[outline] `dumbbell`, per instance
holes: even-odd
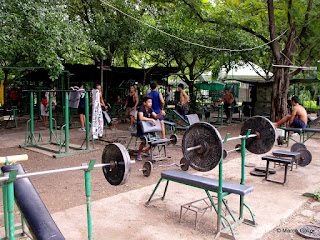
[[[174,163],[166,165],[160,165],[156,167],[153,167],[152,163],[149,161],[145,162],[142,169],[139,169],[139,171],[142,171],[144,176],[147,177],[149,177],[150,176],[152,171],[161,168],[166,168],[174,166],[180,167],[182,169],[180,170],[187,171],[189,168],[189,164],[187,160],[183,157],[180,161],[180,164]]]

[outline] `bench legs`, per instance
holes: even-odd
[[[268,179],[269,173],[269,162],[271,161],[267,160],[266,169],[265,179],[263,180],[268,181],[281,184],[284,185],[285,185],[285,184],[287,180],[287,179],[288,163],[284,163],[285,167],[284,180],[283,182],[274,180]],[[293,161],[291,164],[293,165]]]
[[[154,195],[160,184],[163,179],[164,178],[160,178],[160,179],[157,184],[153,191],[148,200],[145,204],[145,206],[148,206],[150,203]],[[163,195],[161,198],[161,200],[164,200],[168,186],[169,182],[169,180],[167,180],[167,181]]]

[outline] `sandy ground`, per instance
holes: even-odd
[[[132,173],[128,182],[124,185],[115,187],[108,184],[99,168],[92,171],[92,177],[93,223],[94,239],[123,239],[127,238],[140,239],[212,239],[215,232],[216,215],[211,212],[207,212],[202,219],[198,229],[194,230],[194,221],[195,217],[193,213],[187,213],[179,225],[179,217],[180,205],[206,196],[204,191],[185,186],[180,184],[170,183],[167,196],[165,201],[154,201],[147,209],[144,205],[164,169],[159,169],[153,172],[149,178],[145,178],[138,169],[142,167],[143,162],[136,162],[132,167]],[[235,230],[237,239],[301,239],[293,232],[297,226],[303,224],[319,224],[320,207],[317,202],[302,196],[303,192],[313,192],[320,189],[320,177],[318,173],[320,151],[318,147],[319,139],[315,137],[306,143],[307,147],[313,153],[313,162],[305,168],[299,167],[288,173],[288,184],[284,186],[264,181],[260,178],[254,177],[249,174],[251,168],[246,168],[246,185],[253,186],[255,190],[246,197],[245,201],[251,208],[259,225],[255,228],[242,224]],[[35,177],[31,180],[61,230],[67,239],[87,239],[86,213],[83,172],[78,171],[60,174]],[[27,153],[30,160],[22,163],[26,171],[29,172],[75,166],[94,158],[99,162],[105,143],[96,142],[97,151],[57,159],[38,153],[17,147],[24,142],[25,129],[23,124],[17,129],[1,129],[0,134],[0,156]],[[240,182],[240,156],[236,153],[231,153],[225,161],[224,168],[224,181]],[[170,146],[167,154],[172,157],[163,163],[179,162],[182,156],[181,147]],[[235,124],[218,129],[223,138],[229,131],[233,137],[239,134],[239,125]],[[83,140],[85,134],[77,129],[72,129],[70,135],[72,144],[80,144]],[[259,156],[248,153],[246,158],[248,162],[254,163],[258,166],[266,166]],[[238,212],[238,196],[229,195],[227,199],[233,211]],[[217,178],[217,169],[202,174],[190,168],[189,173],[210,177]],[[130,136],[125,124],[120,124],[118,135]],[[48,137],[47,129],[41,126],[41,122],[36,122],[36,129],[42,131],[45,139]],[[277,173],[274,177],[282,180],[283,174],[283,168],[277,167]],[[224,147],[231,150],[238,142],[228,142]],[[0,226],[3,226],[3,214],[1,210],[0,215]],[[284,146],[277,146],[273,149],[289,150]],[[155,195],[159,197],[164,184]],[[246,211],[245,217],[249,216]]]

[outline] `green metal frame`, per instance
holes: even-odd
[[[290,139],[295,142],[305,143],[307,141],[312,138],[315,134],[320,133],[318,132],[304,131],[303,129],[297,128],[297,130],[287,130],[284,128],[280,127],[279,129],[281,129],[285,131],[285,140],[287,143],[287,148],[289,145]],[[299,136],[299,141],[296,140],[291,137],[290,136],[290,132],[298,132]]]
[[[14,195],[14,183],[16,179],[17,174],[17,170],[11,170],[10,173],[5,174],[9,176],[9,180],[2,183],[3,197],[4,220],[5,228],[5,237],[0,238],[0,240],[14,240],[16,237],[27,236],[31,239],[36,239],[35,236],[31,236],[32,232],[29,233],[25,231],[25,224],[26,222],[29,229],[28,223],[25,220],[22,212],[19,210],[21,214],[21,226],[14,226],[14,202],[15,204]],[[91,170],[93,170],[96,160],[91,160],[88,167],[84,172],[85,180],[85,192],[86,196],[87,216],[88,238],[89,240],[93,240],[92,221],[91,196]],[[20,230],[21,228],[22,232],[16,234],[15,231]],[[7,160],[6,165],[10,163]]]
[[[169,181],[171,181],[179,183],[197,188],[205,190],[206,193],[217,215],[217,232],[216,237],[218,237],[221,233],[224,234],[231,230],[232,239],[236,239],[234,234],[233,227],[243,223],[253,226],[257,225],[253,213],[247,204],[244,203],[244,196],[240,196],[239,217],[238,219],[234,216],[227,203],[224,198],[230,194],[230,193],[222,191],[223,175],[223,155],[219,164],[219,186],[217,190],[213,190],[206,187],[188,183],[165,177],[161,177],[154,189],[145,205],[148,206],[152,199],[162,180],[167,180],[166,184],[161,200],[164,200],[168,187]],[[248,131],[245,137],[241,138],[241,180],[240,184],[243,185],[245,184],[245,144],[250,134],[251,130]],[[223,215],[222,208],[223,204],[225,206],[229,213],[234,223],[232,223]],[[244,208],[248,209],[251,216],[252,220],[246,219],[244,217]],[[218,204],[216,205],[213,200],[210,192],[215,192],[218,196]],[[227,142],[230,134],[227,134],[224,140],[224,143]],[[221,224],[224,227],[221,230]]]
[[[50,140],[47,142],[43,142],[40,144],[39,142],[42,137],[41,133],[39,133],[39,141],[36,140],[34,128],[34,93],[32,90],[30,93],[30,118],[27,122],[26,128],[25,143],[20,146],[25,148],[30,147],[34,147],[48,151],[54,153],[53,157],[63,157],[78,154],[95,150],[94,138],[90,134],[89,111],[89,99],[88,92],[86,92],[85,97],[85,101],[86,131],[86,137],[82,143],[81,147],[75,146],[69,144],[69,106],[68,91],[64,92],[64,116],[65,124],[61,127],[60,132],[60,140],[58,140],[57,128],[57,124],[56,120],[52,116],[52,102],[50,93],[49,95],[49,126]],[[44,145],[50,145],[48,144],[59,145],[59,150]],[[70,148],[77,151],[69,152]],[[85,149],[82,148],[85,142],[86,145]],[[90,141],[92,141],[92,149],[90,146]],[[63,137],[63,131],[64,133],[64,140]],[[54,120],[54,126],[52,125]],[[28,128],[30,123],[30,129]],[[64,151],[62,150],[64,146]]]

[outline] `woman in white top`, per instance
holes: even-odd
[[[172,91],[171,87],[168,87],[167,91],[166,92],[166,102],[168,102],[172,101]]]

